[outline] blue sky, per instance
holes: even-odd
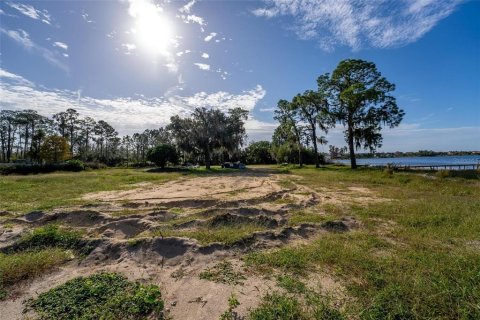
[[[444,150],[480,150],[480,8],[480,1],[441,0],[343,1],[338,0],[194,1],[125,0],[121,1],[0,1],[0,109],[34,109],[47,116],[73,106],[83,115],[108,121],[123,135],[165,125],[173,114],[188,115],[196,106],[215,106],[225,110],[237,106],[248,109],[250,113],[247,128],[250,140],[269,139],[276,125],[272,111],[279,99],[288,99],[307,89],[315,89],[316,77],[325,72],[331,72],[342,58],[359,58],[375,62],[383,75],[397,86],[395,96],[407,115],[399,128],[384,131],[384,151],[407,151],[423,149]],[[328,144],[343,145],[342,127],[338,127],[327,134]]]

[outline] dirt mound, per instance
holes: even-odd
[[[211,254],[217,251],[207,247],[203,248],[194,240],[185,238],[173,237],[164,238],[160,237],[152,239],[140,239],[134,242],[124,241],[105,241],[89,254],[81,263],[83,266],[92,265],[117,263],[131,260],[140,263],[150,263],[158,265],[162,267],[166,265],[174,266],[180,264],[186,260],[190,260],[198,257],[198,255]],[[220,245],[214,249],[222,249]]]
[[[152,229],[156,226],[151,223],[137,218],[130,218],[126,219],[120,219],[117,221],[110,222],[97,229],[104,237],[122,239],[130,238],[134,237],[147,230]]]
[[[278,227],[278,221],[263,215],[254,217],[250,217],[228,213],[224,213],[226,214],[221,214],[214,217],[204,222],[204,224],[209,227],[229,226],[233,226],[243,224],[255,224],[265,226],[269,228],[274,228]]]
[[[79,210],[77,211],[73,211],[61,213],[57,213],[55,221],[71,226],[80,227],[90,227],[97,226],[108,220],[108,217],[96,211],[90,210]]]
[[[333,232],[344,232],[352,230],[350,229],[355,229],[359,227],[359,223],[357,221],[354,217],[345,217],[340,220],[328,221],[322,224],[322,228],[328,231]]]

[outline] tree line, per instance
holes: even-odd
[[[238,107],[225,113],[216,109],[196,108],[190,117],[182,118],[178,116],[172,117],[169,125],[155,129],[148,129],[140,133],[119,137],[118,132],[104,120],[97,121],[89,117],[82,117],[75,109],[71,109],[55,114],[50,118],[40,115],[35,110],[0,110],[0,141],[1,153],[0,158],[1,162],[24,161],[35,163],[57,163],[71,158],[89,162],[101,162],[108,165],[131,164],[145,164],[149,159],[149,151],[157,146],[172,145],[179,156],[169,158],[194,163],[204,163],[209,169],[211,164],[239,158],[247,134],[244,125],[249,112]]]
[[[361,148],[373,150],[382,145],[381,126],[396,127],[401,122],[404,112],[396,105],[396,99],[390,94],[396,87],[384,78],[373,63],[361,60],[349,59],[341,62],[331,74],[327,73],[317,78],[317,90],[308,90],[289,99],[279,100],[273,116],[279,123],[273,134],[271,142],[261,141],[250,144],[247,148],[243,148],[246,138],[245,122],[249,112],[238,107],[224,112],[215,108],[196,108],[189,117],[172,116],[167,126],[120,137],[117,131],[106,121],[81,116],[74,108],[55,114],[50,118],[39,114],[33,110],[0,110],[0,161],[7,162],[22,160],[35,163],[56,162],[71,158],[89,162],[101,162],[108,165],[131,164],[143,164],[156,158],[162,166],[167,162],[202,163],[208,168],[212,165],[234,160],[250,163],[298,162],[301,167],[304,163],[313,163],[318,167],[324,161],[317,145],[327,145],[325,135],[338,124],[345,126],[344,134],[347,148],[329,146],[330,156],[344,155],[348,150],[352,168],[356,168],[356,150]],[[155,151],[149,151],[159,146]]]

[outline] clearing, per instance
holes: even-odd
[[[160,287],[165,304],[164,315],[173,319],[318,319],[365,318],[466,318],[480,315],[480,252],[478,248],[480,229],[480,190],[478,180],[432,178],[410,173],[387,174],[377,170],[359,170],[355,172],[339,167],[291,169],[270,166],[238,171],[219,170],[210,172],[158,173],[129,169],[100,170],[94,173],[75,173],[1,178],[0,191],[7,198],[1,205],[0,248],[4,253],[0,258],[9,261],[18,256],[16,262],[0,264],[0,285],[5,297],[0,302],[1,314],[7,319],[23,319],[24,300],[35,297],[76,277],[92,275],[102,271],[115,272],[146,284],[153,283]],[[40,254],[45,250],[58,259],[46,263],[21,256]],[[26,271],[15,279],[11,269],[26,266],[35,272]]]

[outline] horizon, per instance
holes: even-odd
[[[250,112],[246,125],[249,141],[270,140],[277,123],[273,119],[273,110],[279,99],[290,99],[296,94],[316,87],[316,78],[326,72],[331,72],[341,60],[348,58],[363,59],[374,62],[385,77],[397,86],[394,95],[406,115],[399,127],[381,130],[385,141],[377,152],[414,152],[419,150],[448,151],[480,151],[480,121],[480,30],[480,2],[448,0],[441,1],[389,2],[385,4],[363,5],[348,1],[340,5],[323,1],[283,4],[279,1],[250,1],[220,2],[198,1],[164,2],[143,0],[100,2],[75,2],[9,1],[0,3],[0,109],[32,109],[47,117],[73,107],[83,116],[107,121],[122,135],[165,126],[173,115],[187,116],[195,107],[214,106],[226,111],[239,105]],[[329,144],[341,147],[345,145],[341,127],[337,126],[326,135]]]

